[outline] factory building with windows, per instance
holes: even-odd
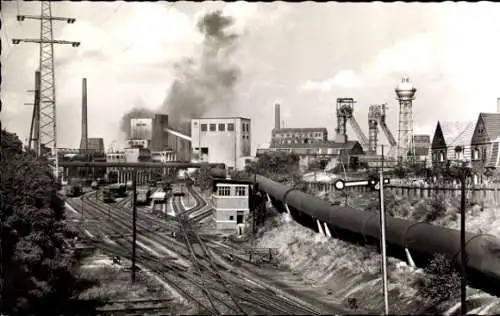
[[[250,155],[251,149],[251,119],[240,117],[221,117],[219,118],[207,118],[193,119],[191,122],[191,134],[193,155],[193,159],[210,163],[224,163],[229,168],[243,169],[245,165],[244,159]]]
[[[243,235],[248,225],[247,221],[249,214],[250,206],[251,184],[238,181],[225,179],[214,181],[212,200],[215,210],[215,221],[217,230],[223,232],[235,233],[239,235]]]

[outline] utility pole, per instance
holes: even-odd
[[[136,170],[135,168],[132,175],[133,177],[133,197],[132,201],[133,205],[132,204],[133,214],[133,225],[132,230],[133,228],[132,236],[133,234],[132,256],[132,266],[131,277],[132,283],[135,283],[136,277],[136,219],[137,215],[136,204],[136,200],[137,194],[136,189],[136,185],[137,175]]]
[[[17,15],[17,19],[20,23],[26,19],[31,19],[40,20],[40,35],[39,39],[12,39],[12,44],[18,44],[22,42],[36,43],[40,45],[39,56],[40,85],[39,122],[38,126],[39,132],[39,137],[38,141],[40,145],[44,145],[47,148],[52,150],[50,155],[54,155],[54,151],[57,147],[56,128],[56,98],[55,87],[54,58],[53,54],[54,48],[54,44],[69,44],[77,48],[81,43],[72,41],[56,40],[53,39],[53,32],[52,21],[65,21],[70,24],[75,22],[75,18],[55,17],[52,16],[50,1],[41,1],[41,14],[36,16],[30,15]],[[38,153],[42,155],[47,155],[47,152]]]
[[[37,157],[40,155],[39,129],[40,111],[40,88],[41,82],[40,75],[40,71],[35,71],[35,82],[34,99],[32,119],[30,127],[30,135],[28,147],[28,150],[31,150],[32,143]]]
[[[380,214],[381,238],[382,263],[383,281],[383,291],[384,299],[385,315],[389,315],[388,291],[387,276],[387,267],[386,244],[386,224],[385,219],[384,196],[384,177],[383,173],[384,167],[384,145],[381,145],[382,151],[382,155],[380,172],[379,183]]]
[[[462,166],[460,171],[461,189],[461,211],[460,236],[461,258],[461,315],[467,315],[466,298],[467,293],[466,272],[466,263],[467,259],[466,246],[466,240],[465,236],[466,232],[466,180],[466,167],[464,162]]]

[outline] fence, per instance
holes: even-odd
[[[461,194],[461,189],[459,184],[453,185],[411,184],[404,185],[402,184],[389,184],[384,187],[399,196],[415,199],[420,198],[428,198],[440,195],[453,198],[460,198]],[[500,187],[497,185],[470,185],[466,187],[466,195],[467,199],[475,201],[482,201],[500,205]],[[331,192],[336,190],[333,183],[319,182],[307,182],[307,188],[317,190]],[[371,188],[361,186],[359,187],[347,187],[343,190],[347,193],[364,193],[371,192]]]

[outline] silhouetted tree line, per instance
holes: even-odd
[[[15,134],[2,130],[0,141],[1,162],[0,167],[1,180],[0,184],[1,272],[0,313],[7,315],[64,315],[87,314],[89,310],[84,308],[77,299],[78,294],[91,284],[77,279],[74,273],[77,267],[73,249],[66,240],[74,237],[75,233],[66,228],[64,222],[64,203],[57,194],[58,186],[47,162],[44,158],[37,159],[32,152],[23,151],[21,142]]]

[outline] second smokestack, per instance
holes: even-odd
[[[281,104],[277,103],[275,105],[275,129],[280,129],[280,105]]]
[[[88,137],[87,106],[87,83],[86,78],[82,78],[82,118],[81,145],[81,149],[86,151],[87,153],[88,147]]]

